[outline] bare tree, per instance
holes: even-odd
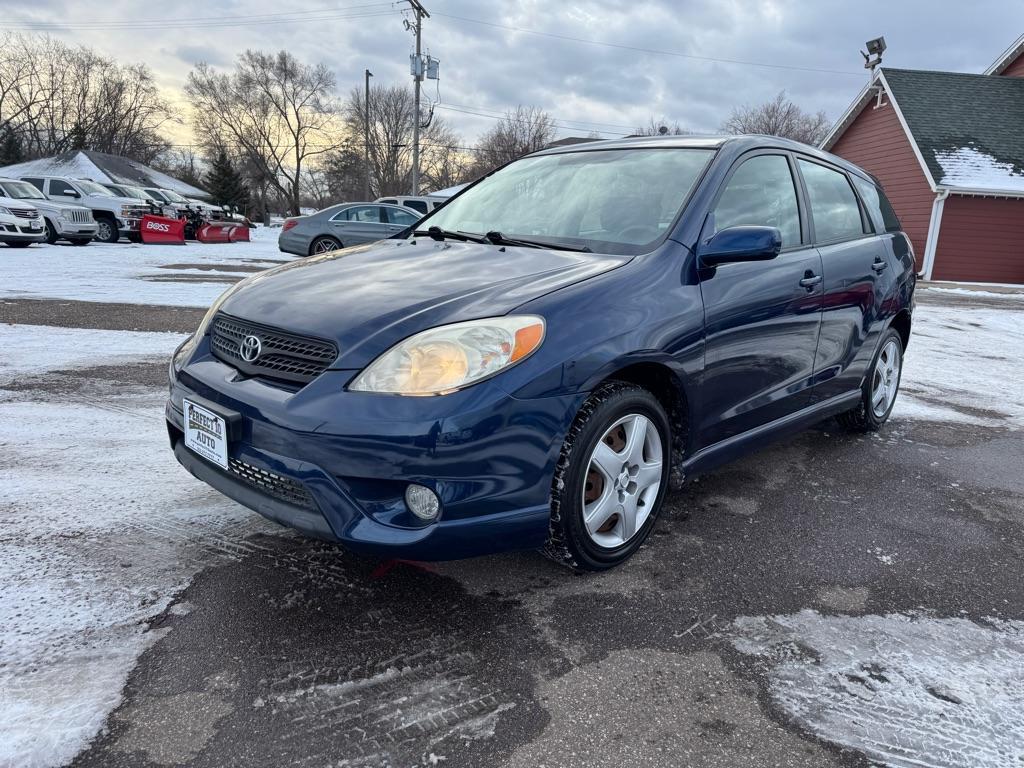
[[[193,103],[193,127],[204,143],[213,146],[236,145],[275,191],[283,197],[292,213],[298,214],[302,193],[303,174],[311,160],[340,146],[344,139],[334,98],[335,80],[327,66],[303,64],[286,51],[271,54],[248,50],[239,56],[233,73],[218,73],[205,63],[199,63],[190,74],[185,89]]]
[[[369,122],[369,154],[371,174],[371,196],[407,194],[411,183],[411,162],[413,131],[414,97],[411,89],[397,85],[390,86],[376,85],[371,88]],[[448,183],[448,179],[457,176],[461,179],[458,157],[460,139],[440,117],[432,116],[424,128],[421,124],[420,141],[421,181],[425,187],[434,189],[459,182]],[[351,135],[362,137],[365,117],[363,88],[354,88],[345,105],[346,124]],[[354,145],[359,153],[363,151],[362,140]]]
[[[524,155],[544,148],[553,141],[557,130],[553,119],[549,114],[537,107],[526,107],[519,105],[516,110],[508,112],[499,122],[482,136],[478,142],[473,172],[477,177]]]
[[[27,157],[37,157],[55,154],[71,149],[84,148],[122,155],[148,162],[168,148],[160,130],[174,118],[158,90],[151,72],[145,65],[123,65],[84,46],[73,47],[49,37],[7,33],[0,38],[0,132],[14,133]]]
[[[734,110],[722,126],[724,132],[732,134],[746,134],[750,133],[780,136],[813,145],[818,145],[828,132],[830,123],[823,110],[813,114],[806,112],[786,97],[785,91],[781,91],[773,100],[754,106],[746,105]]]
[[[691,132],[685,129],[676,121],[669,121],[664,118],[655,119],[652,115],[646,125],[634,129],[633,135],[638,136],[679,135],[685,135]]]

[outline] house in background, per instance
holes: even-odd
[[[91,180],[100,183],[128,184],[145,188],[152,187],[171,190],[187,198],[205,198],[209,196],[206,191],[129,158],[88,150],[71,150],[52,157],[33,160],[0,168],[0,176],[12,177],[29,176],[64,176]]]
[[[919,268],[929,280],[1024,284],[1024,34],[982,74],[973,74],[880,68],[822,142],[822,147],[864,168],[880,180],[914,246]]]

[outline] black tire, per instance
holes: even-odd
[[[45,242],[52,245],[56,243],[58,239],[58,234],[56,229],[48,218],[44,218],[45,238]]]
[[[889,328],[883,335],[864,380],[861,399],[856,407],[838,415],[837,419],[841,426],[853,432],[877,432],[888,419],[895,404],[901,379],[904,356],[902,338],[895,329]],[[877,367],[883,354],[894,343],[899,355],[895,370],[895,389],[889,402],[883,411],[877,413],[872,404],[882,379],[877,373]]]
[[[92,238],[76,238],[74,239],[70,239],[71,244],[75,246],[84,246],[88,245],[92,242]]]
[[[7,247],[18,248],[25,248],[32,244],[30,241],[12,241],[7,243]]]
[[[101,242],[108,243],[118,243],[120,236],[116,222],[112,217],[100,216],[96,218],[98,226],[97,234],[95,239]]]
[[[577,571],[602,571],[620,565],[638,550],[654,526],[668,488],[671,464],[671,427],[665,410],[654,395],[639,386],[623,382],[611,382],[596,389],[580,409],[567,435],[554,473],[551,495],[551,511],[549,539],[544,549],[545,555],[560,564]],[[624,416],[633,413],[644,415],[656,426],[664,448],[661,483],[655,500],[646,520],[633,536],[615,549],[599,546],[586,531],[583,516],[583,496],[592,453],[605,432]]]
[[[335,250],[339,250],[343,247],[340,241],[333,237],[329,236],[321,236],[314,239],[310,245],[309,254],[311,256]]]

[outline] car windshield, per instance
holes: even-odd
[[[148,197],[158,200],[162,202],[169,202],[169,198],[165,194],[158,190],[150,188],[146,188],[144,191]]]
[[[126,185],[119,187],[123,190],[126,196],[144,200],[149,199],[153,196],[147,194],[144,190],[138,187]]]
[[[168,190],[162,190],[165,197],[169,200],[173,202],[189,202],[186,198],[172,191]]]
[[[46,199],[40,191],[33,185],[25,182],[17,181],[6,181],[0,184],[0,188],[7,197],[15,199],[31,199],[44,200]]]
[[[494,173],[419,223],[418,228],[436,227],[449,232],[462,232],[479,235],[497,231],[509,239],[519,238],[588,248],[595,252],[629,254],[643,253],[665,236],[691,190],[715,152],[704,148],[659,147],[653,148],[589,150],[523,158]]]
[[[87,194],[91,195],[106,196],[115,196],[112,192],[99,184],[88,180],[76,180],[76,184]]]

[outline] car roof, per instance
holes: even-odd
[[[563,154],[611,149],[674,148],[695,148],[719,150],[728,146],[737,155],[750,150],[765,148],[783,149],[797,152],[826,161],[874,181],[869,174],[857,166],[833,154],[807,144],[782,137],[757,134],[736,135],[679,135],[628,137],[620,139],[601,140],[550,148],[534,153],[530,157],[554,154]]]

